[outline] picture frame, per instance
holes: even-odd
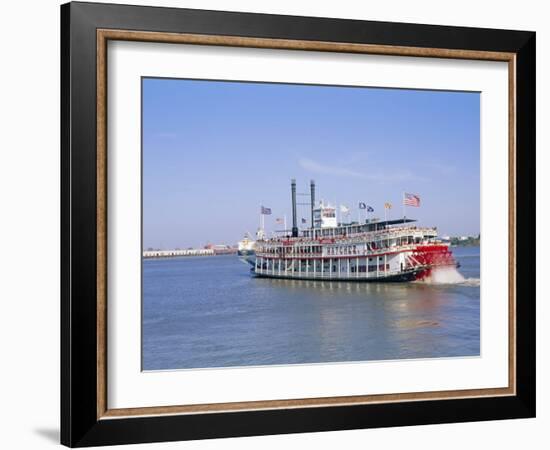
[[[365,21],[73,2],[61,6],[61,390],[61,444],[73,447],[291,433],[535,417],[535,247],[533,243],[535,232],[535,32]],[[144,408],[110,409],[107,400],[107,345],[108,337],[107,278],[107,135],[107,44],[110,40],[265,49],[411,57],[493,61],[506,62],[509,74],[508,147],[509,178],[508,271],[509,384],[504,388],[381,394],[360,396],[301,398],[192,405],[151,406]]]

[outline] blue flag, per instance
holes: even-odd
[[[272,215],[271,208],[266,208],[268,207],[261,206],[261,214],[264,215]]]
[[[365,203],[361,202],[359,204],[359,209],[366,209],[367,207]]]
[[[371,206],[367,206],[367,212],[374,212],[374,210]]]

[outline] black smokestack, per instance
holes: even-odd
[[[315,197],[315,181],[311,179],[310,183],[311,201],[311,227],[314,228],[314,217]]]
[[[292,178],[291,183],[292,207],[292,237],[298,237],[297,217],[296,208],[296,180]]]

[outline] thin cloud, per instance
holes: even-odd
[[[306,170],[314,173],[331,175],[335,176],[339,176],[364,177],[363,173],[342,167],[338,167],[333,165],[325,165],[311,159],[305,158],[300,158],[298,162],[301,167]]]
[[[342,177],[349,177],[360,178],[371,181],[383,183],[384,182],[422,181],[427,180],[424,178],[419,176],[408,170],[396,170],[394,169],[386,171],[369,171],[361,172],[341,166],[324,164],[308,158],[299,158],[298,163],[303,169],[313,173],[327,175]]]

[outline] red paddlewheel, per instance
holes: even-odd
[[[412,253],[412,258],[418,265],[427,266],[427,270],[418,274],[423,278],[428,277],[433,267],[440,266],[457,266],[452,253],[446,245],[441,245],[435,244],[433,245],[418,245]]]

